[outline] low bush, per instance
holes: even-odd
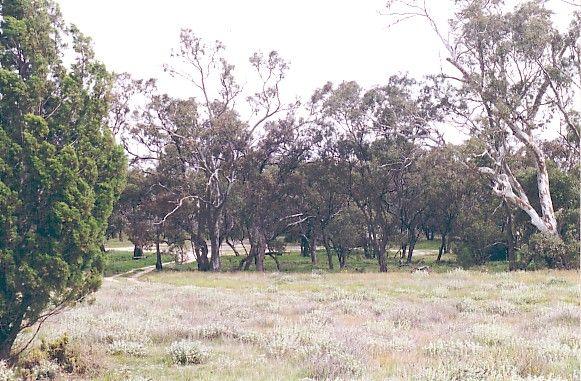
[[[168,349],[168,354],[174,364],[183,365],[200,364],[206,361],[208,357],[208,350],[198,342],[186,340],[182,340],[177,342],[172,343]]]
[[[526,269],[540,269],[544,268],[559,269],[569,269],[579,267],[579,243],[574,240],[564,241],[559,237],[554,235],[539,233],[535,233],[530,238],[528,244],[526,244],[519,250],[518,255]]]
[[[57,364],[65,371],[70,373],[75,372],[81,373],[85,371],[85,366],[78,352],[71,347],[68,336],[66,334],[50,342],[48,342],[43,339],[41,343],[40,350],[46,353],[48,360]]]

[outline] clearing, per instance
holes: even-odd
[[[39,335],[50,340],[66,333],[87,366],[87,373],[78,377],[102,380],[221,380],[368,379],[450,380],[481,379],[485,380],[524,379],[579,379],[580,307],[577,271],[550,271],[503,273],[457,270],[436,273],[412,272],[407,271],[384,273],[329,273],[318,271],[310,273],[201,273],[193,271],[148,272],[138,280],[122,278],[106,279],[93,300],[46,321]],[[197,365],[177,365],[168,352],[173,343],[174,350],[195,352]]]

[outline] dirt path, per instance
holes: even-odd
[[[123,278],[132,281],[139,281],[139,278],[155,270],[155,265],[150,265],[130,270],[126,272],[113,275],[108,277],[104,277],[105,280],[115,281],[119,281],[119,278]],[[414,250],[414,257],[421,257],[426,255],[433,254],[437,253],[437,250],[429,249],[418,249]],[[195,258],[191,255],[188,259],[183,262],[183,264],[194,262]],[[175,263],[174,261],[162,263],[162,266],[170,266]],[[397,252],[394,250],[390,250],[390,255]],[[234,255],[232,251],[230,255]],[[120,250],[120,247],[115,249]],[[112,248],[111,250],[116,250]]]
[[[139,268],[133,269],[126,272],[113,275],[108,277],[104,277],[105,280],[115,281],[119,281],[119,278],[123,278],[132,281],[139,281],[139,278],[157,269],[155,265],[150,265]],[[168,262],[161,263],[163,267],[170,266],[176,262],[172,261]],[[195,259],[191,258],[182,263],[185,264],[193,262]]]

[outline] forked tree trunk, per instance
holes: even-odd
[[[251,244],[250,250],[247,256],[243,259],[241,261],[239,265],[239,270],[249,270],[251,264],[254,259],[255,264],[256,262],[256,246],[252,245],[252,241]]]
[[[191,235],[191,241],[194,247],[194,251],[196,258],[197,263],[197,267],[199,271],[210,271],[210,265],[208,257],[208,249],[206,241],[198,235]]]
[[[328,266],[329,270],[333,270],[334,266],[333,265],[333,260],[332,251],[328,238],[324,229],[322,229],[322,235],[323,241],[325,248],[328,262]]]
[[[346,265],[346,257],[345,253],[338,251],[338,255],[339,265],[340,269],[344,269]]]
[[[510,128],[515,136],[525,145],[527,149],[532,155],[535,161],[537,177],[537,185],[539,201],[541,208],[541,215],[536,211],[531,204],[523,188],[514,175],[506,162],[501,164],[502,173],[495,172],[492,168],[483,167],[479,168],[482,173],[491,174],[495,183],[493,189],[496,194],[512,205],[524,211],[529,217],[532,224],[541,232],[546,234],[559,236],[556,218],[551,197],[549,177],[544,154],[538,143],[534,141],[532,137],[527,134],[518,126],[513,123],[509,123]]]
[[[335,248],[335,252],[337,253],[339,264],[340,269],[344,269],[346,266],[346,262],[347,250],[340,246],[334,246]]]
[[[402,242],[401,249],[401,259],[405,258],[406,256],[408,244],[406,242]]]

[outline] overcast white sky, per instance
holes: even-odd
[[[366,87],[385,82],[388,76],[400,72],[408,72],[414,76],[439,72],[441,63],[440,44],[424,22],[415,19],[388,30],[389,19],[379,13],[385,10],[385,0],[305,0],[283,1],[261,0],[155,0],[58,0],[66,20],[75,24],[86,34],[92,37],[97,55],[113,71],[130,73],[140,78],[158,77],[161,89],[176,95],[186,95],[188,91],[183,82],[170,81],[162,71],[162,65],[168,62],[171,49],[177,46],[180,28],[190,28],[199,36],[208,40],[220,40],[225,43],[231,63],[235,64],[241,83],[250,82],[248,58],[254,51],[278,50],[282,57],[290,61],[290,70],[282,93],[288,99],[298,96],[309,97],[313,90],[328,81],[356,80]],[[450,15],[449,0],[433,0],[428,3],[439,18],[445,21]],[[562,0],[552,0],[558,10],[563,11]]]
[[[162,65],[168,62],[171,49],[177,46],[180,28],[190,28],[198,35],[207,40],[221,40],[226,44],[228,55],[243,79],[248,71],[248,57],[255,51],[277,50],[291,65],[284,89],[287,96],[309,96],[313,90],[328,81],[356,80],[367,86],[384,82],[388,76],[397,72],[408,71],[415,76],[439,70],[438,43],[421,22],[411,23],[392,30],[387,29],[388,19],[379,12],[384,11],[385,0],[346,1],[328,0],[271,1],[267,0],[224,0],[202,1],[168,0],[163,1],[139,0],[58,0],[66,20],[76,24],[86,34],[92,37],[98,57],[116,72],[129,72],[139,77],[155,77],[163,79]],[[161,81],[169,90],[181,92],[177,83]]]

